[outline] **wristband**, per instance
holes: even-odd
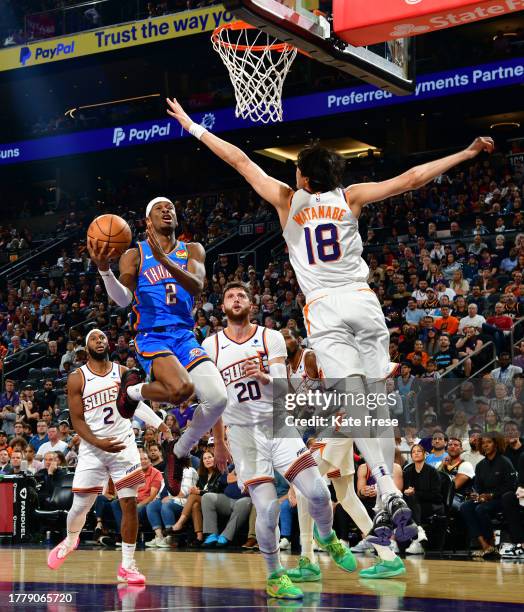
[[[199,140],[201,140],[202,136],[209,131],[204,127],[194,122],[193,122],[189,128],[188,132]]]

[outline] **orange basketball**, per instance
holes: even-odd
[[[115,255],[119,256],[127,250],[132,240],[132,233],[130,227],[124,219],[114,214],[104,214],[94,219],[88,228],[87,235],[90,239],[99,241],[98,244],[102,242],[108,243],[108,253],[111,249],[115,249]]]

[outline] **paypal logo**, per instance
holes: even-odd
[[[19,60],[23,67],[24,66],[25,66],[27,62],[30,58],[32,54],[31,49],[26,46],[22,46],[20,50],[20,55]]]
[[[157,123],[152,124],[151,126],[143,129],[133,127],[127,129],[128,131],[121,127],[115,128],[113,134],[113,145],[119,147],[121,143],[126,141],[130,144],[141,144],[156,140],[170,135],[171,122],[167,121],[165,124]]]

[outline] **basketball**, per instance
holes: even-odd
[[[124,219],[114,214],[104,214],[94,219],[88,228],[87,235],[90,239],[108,243],[108,253],[113,248],[116,252],[116,256],[120,256],[128,249],[132,239],[132,233],[130,227]]]

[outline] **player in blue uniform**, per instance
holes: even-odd
[[[138,248],[131,248],[122,255],[119,262],[120,276],[117,280],[108,264],[115,254],[108,250],[107,244],[88,239],[88,248],[92,261],[97,265],[109,296],[122,308],[132,304],[133,327],[136,332],[135,345],[139,361],[147,375],[148,382],[142,382],[138,370],[128,370],[123,377],[117,403],[120,413],[131,418],[139,401],[148,400],[178,404],[195,392],[200,402],[190,426],[176,444],[170,443],[166,460],[166,483],[172,495],[178,494],[183,467],[183,460],[204,433],[214,426],[216,458],[218,449],[218,463],[224,466],[228,455],[224,442],[221,415],[226,406],[227,394],[221,375],[193,334],[194,321],[192,315],[194,297],[202,291],[205,277],[205,251],[200,243],[184,243],[176,239],[177,219],[174,204],[168,198],[158,197],[149,202],[146,209],[147,240],[139,243]]]

